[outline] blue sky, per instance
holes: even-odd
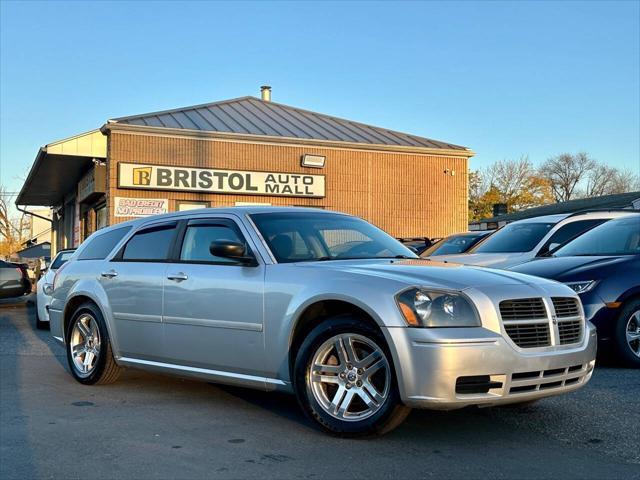
[[[272,84],[274,101],[468,146],[478,153],[471,163],[473,169],[498,160],[528,155],[535,164],[558,153],[585,151],[601,161],[640,172],[640,2],[496,2],[324,3],[262,2],[255,3],[157,2],[1,2],[0,129],[0,181],[11,191],[18,191],[40,145],[101,126],[109,118],[260,93],[259,85]]]

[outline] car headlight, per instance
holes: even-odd
[[[400,293],[396,298],[399,307],[408,325],[412,327],[480,327],[481,323],[475,309],[469,300],[461,294],[457,293],[432,291],[414,288]]]
[[[572,282],[564,283],[569,287],[579,294],[587,292],[591,290],[597,283],[594,279],[589,281]]]

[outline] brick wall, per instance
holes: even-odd
[[[232,206],[237,202],[267,202],[273,205],[298,205],[324,207],[357,215],[375,224],[395,236],[426,236],[436,237],[467,230],[467,203],[468,197],[467,174],[468,158],[364,150],[262,143],[247,143],[205,138],[135,134],[112,131],[109,138],[108,159],[108,204],[110,224],[128,219],[113,217],[114,197],[153,198],[168,198],[170,211],[177,210],[177,201],[210,201],[212,206]],[[318,174],[326,174],[326,198],[304,198],[135,190],[117,188],[117,166],[120,161],[126,162],[212,168]],[[323,170],[300,167],[300,158],[304,153],[326,155],[326,166]],[[445,170],[455,171],[455,175],[445,174]]]

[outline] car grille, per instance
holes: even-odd
[[[522,372],[512,373],[509,385],[509,395],[527,393],[576,385],[583,383],[586,377],[592,370],[592,365],[588,364],[582,364],[541,371]]]
[[[525,299],[505,300],[500,303],[500,312],[505,330],[513,342],[521,348],[532,348],[550,346],[550,332],[548,318],[545,306],[541,298],[529,298]]]
[[[521,348],[534,348],[550,346],[552,335],[557,327],[557,344],[566,345],[580,342],[583,336],[584,324],[578,300],[571,297],[552,297],[554,312],[554,331],[552,332],[548,314],[542,298],[532,298],[505,300],[500,303],[500,313],[505,331],[514,343]]]
[[[582,337],[583,321],[580,315],[580,311],[577,300],[574,298],[553,297],[552,300],[558,324],[558,328],[559,340],[561,345],[576,343],[580,341]]]
[[[552,300],[557,318],[579,317],[580,315],[578,304],[576,299],[570,297],[566,298],[560,297],[553,297]]]

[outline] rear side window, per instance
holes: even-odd
[[[569,240],[580,235],[590,229],[604,222],[606,219],[592,219],[588,220],[575,221],[562,226],[555,232],[551,236],[539,252],[541,254],[548,252],[552,244],[554,247],[565,243]]]
[[[177,227],[173,224],[143,230],[137,233],[127,242],[122,255],[122,260],[139,261],[158,261],[168,259],[174,236]]]
[[[89,239],[88,243],[78,257],[78,260],[91,260],[104,259],[115,247],[129,231],[131,227],[122,227],[102,233],[93,238]]]

